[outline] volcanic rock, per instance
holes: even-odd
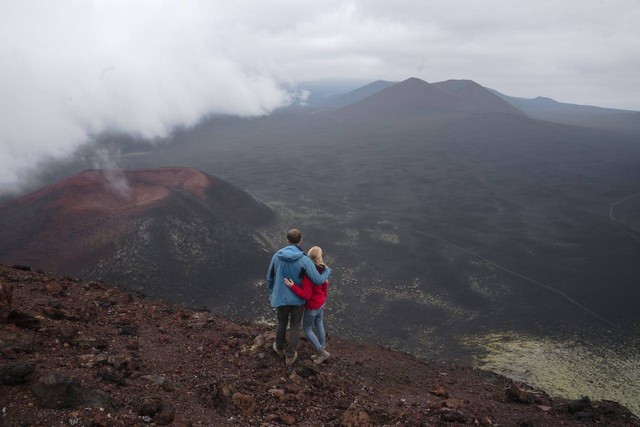
[[[6,323],[11,313],[12,307],[12,301],[13,285],[6,283],[0,283],[0,323]]]
[[[348,410],[344,412],[341,418],[341,427],[367,427],[371,425],[371,421],[368,413],[362,410]]]
[[[100,390],[91,389],[87,389],[83,387],[75,380],[58,373],[44,375],[33,385],[32,390],[37,399],[40,406],[46,408],[59,409],[66,408],[91,407],[98,407],[107,408],[111,406],[111,400],[108,394]]]
[[[30,363],[19,362],[15,363],[5,364],[0,365],[0,384],[15,385],[26,383],[30,381],[35,371],[34,365]]]

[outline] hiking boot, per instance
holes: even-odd
[[[291,366],[297,359],[297,357],[298,355],[296,351],[292,357],[286,357],[286,366]]]
[[[324,349],[322,349],[317,352],[314,359],[314,363],[316,364],[320,364],[322,363],[330,357],[330,353],[328,352]]]
[[[317,350],[319,351],[316,351],[316,353],[310,356],[311,360],[315,360],[321,353],[322,355],[322,351],[321,350]],[[324,349],[322,350],[326,350],[326,346],[322,348]]]
[[[272,347],[273,347],[274,352],[280,356],[281,358],[285,356],[285,354],[284,350],[278,349],[276,343],[274,342]]]

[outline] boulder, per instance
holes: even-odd
[[[6,283],[0,283],[0,323],[6,323],[8,320],[11,313],[12,307],[12,301],[13,285]]]
[[[35,368],[33,364],[21,362],[6,364],[0,365],[0,384],[9,385],[16,385],[26,383],[30,381],[35,371]]]
[[[83,407],[107,408],[111,407],[111,399],[108,394],[100,390],[87,389],[81,386],[76,380],[58,373],[53,373],[41,377],[32,387],[32,391],[41,407],[53,409],[60,409],[67,408],[72,409]]]
[[[135,406],[135,412],[140,416],[147,416],[152,417],[159,413],[163,410],[164,405],[161,399],[155,397],[150,398],[145,398]]]

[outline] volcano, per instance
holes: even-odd
[[[337,110],[338,116],[350,119],[371,119],[390,118],[388,119],[430,117],[442,115],[462,115],[483,113],[488,114],[506,114],[523,116],[522,112],[477,83],[469,80],[451,80],[432,84],[417,78],[410,78],[401,82],[382,89],[359,101]]]
[[[26,264],[48,271],[128,284],[133,289],[175,302],[214,305],[221,300],[232,298],[243,286],[225,287],[224,283],[249,283],[261,277],[268,262],[270,249],[262,235],[262,229],[273,221],[273,214],[270,208],[247,193],[222,180],[195,169],[170,167],[150,170],[121,171],[107,170],[87,170],[52,185],[0,205],[0,257],[4,262]]]

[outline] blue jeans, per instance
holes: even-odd
[[[309,310],[305,309],[303,319],[303,332],[317,351],[325,348],[325,333],[323,321],[324,313],[324,307],[316,310]],[[317,331],[317,336],[313,330],[314,326]]]

